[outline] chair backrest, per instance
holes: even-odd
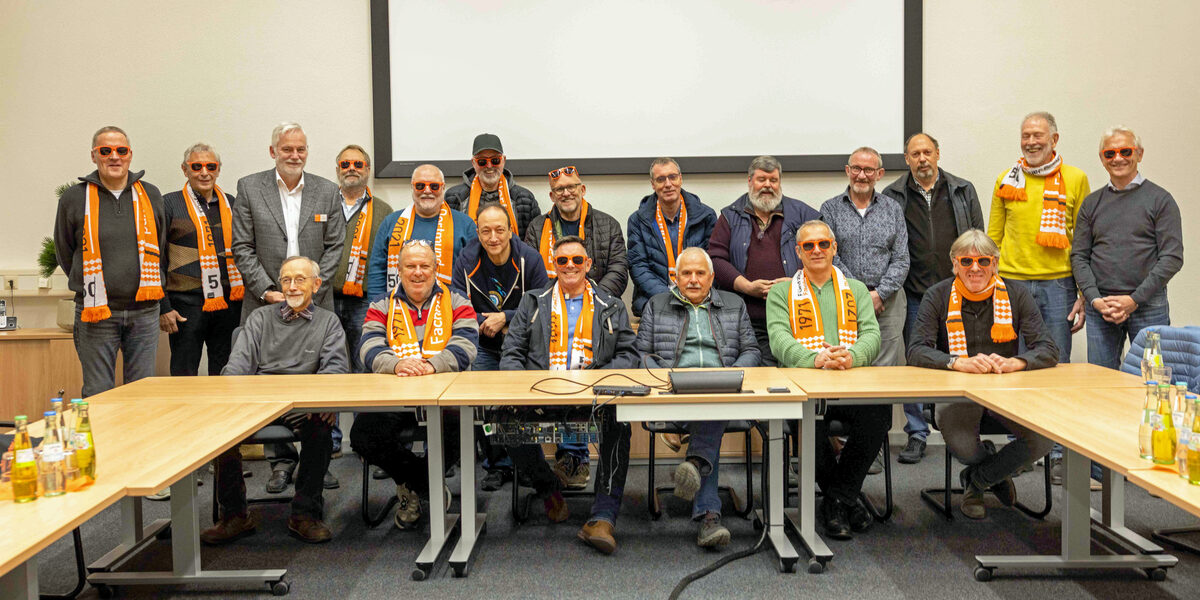
[[[1172,376],[1175,381],[1187,381],[1189,391],[1196,392],[1200,387],[1200,327],[1194,326],[1177,327],[1167,326],[1150,326],[1140,331],[1132,342],[1121,366],[1121,371],[1140,375],[1142,354],[1145,347],[1147,332],[1156,331],[1161,334],[1161,348],[1164,364],[1172,368]]]

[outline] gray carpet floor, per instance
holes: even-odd
[[[359,515],[361,474],[358,458],[351,453],[332,462],[342,488],[325,492],[327,521],[335,533],[332,542],[312,547],[286,536],[286,505],[262,505],[251,508],[259,522],[259,533],[225,547],[202,549],[205,569],[286,568],[294,599],[453,598],[666,598],[682,577],[730,553],[751,546],[760,538],[751,521],[727,514],[724,521],[734,540],[723,553],[695,547],[696,527],[684,502],[666,494],[664,518],[652,521],[646,510],[646,466],[632,466],[617,529],[618,551],[604,557],[575,539],[575,532],[586,518],[590,497],[569,498],[572,517],[563,524],[549,524],[536,501],[529,522],[515,526],[510,516],[510,489],[481,494],[479,501],[488,523],[467,578],[455,578],[443,561],[426,582],[411,581],[412,562],[426,541],[426,533],[396,530],[389,519],[375,529],[366,528]],[[942,480],[942,447],[934,447],[919,465],[893,465],[896,506],[894,518],[847,542],[828,541],[835,557],[825,574],[806,574],[803,560],[795,574],[780,574],[769,550],[735,562],[690,585],[682,598],[797,598],[801,597],[872,598],[994,598],[1020,600],[1035,598],[1200,598],[1200,556],[1169,550],[1181,560],[1165,582],[1150,582],[1141,571],[997,573],[995,581],[976,583],[972,574],[975,554],[1056,554],[1059,550],[1059,506],[1042,522],[1001,507],[989,497],[989,517],[984,521],[945,520],[920,501],[919,489],[936,485]],[[1153,528],[1196,524],[1188,514],[1127,483],[1127,526],[1147,537]],[[119,588],[119,598],[270,598],[265,586],[218,589],[201,586]],[[42,593],[63,592],[74,583],[72,541],[69,535],[38,554]],[[119,511],[115,505],[86,523],[82,529],[86,558],[93,561],[119,541]],[[123,569],[170,570],[170,549],[167,542],[157,542]],[[1022,500],[1040,507],[1041,468],[1016,480]],[[269,466],[264,462],[251,462],[252,478],[246,481],[251,495],[262,495]],[[201,526],[209,525],[211,476],[202,469]],[[371,499],[383,503],[395,489],[390,481],[374,481]],[[168,516],[168,503],[144,502],[147,519]],[[883,475],[869,476],[865,489],[874,497],[883,498]],[[736,465],[723,467],[723,475],[734,485],[745,484]],[[669,480],[671,464],[659,466],[659,483]],[[97,591],[89,587],[80,598],[96,598]],[[1056,503],[1062,490],[1053,487]]]

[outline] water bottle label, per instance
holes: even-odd
[[[1196,451],[1200,451],[1200,436],[1192,436],[1188,443],[1189,450]]]
[[[86,433],[76,433],[74,437],[74,447],[79,450],[85,450],[89,448],[88,440]]]
[[[42,461],[48,463],[63,461],[63,449],[61,443],[48,443],[42,445]]]
[[[1173,423],[1176,429],[1182,429],[1185,421],[1185,413],[1181,412],[1173,412],[1172,417]]]
[[[14,463],[20,465],[30,464],[35,462],[35,458],[33,450],[30,448],[16,450],[15,454]]]
[[[1161,431],[1165,430],[1165,426],[1164,422],[1163,415],[1154,412],[1151,416],[1151,425],[1154,431]]]

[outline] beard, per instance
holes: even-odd
[[[489,173],[485,170],[481,169],[477,175],[481,184],[491,187],[497,184],[502,176],[502,173],[498,167],[494,173]]]
[[[339,174],[338,177],[339,187],[344,188],[354,188],[365,185],[366,181],[365,176],[354,174]]]
[[[764,212],[772,212],[780,206],[782,196],[775,194],[773,190],[765,188],[758,191],[752,191],[749,195],[749,199],[752,205],[756,210]]]
[[[305,300],[303,296],[295,296],[289,295],[284,297],[287,303],[293,310],[298,310]]]

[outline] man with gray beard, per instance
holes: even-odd
[[[775,366],[776,362],[771,352],[766,329],[766,296],[773,283],[788,281],[801,266],[795,248],[795,233],[805,221],[820,219],[820,213],[803,202],[783,195],[781,180],[782,173],[779,161],[771,156],[759,156],[752,161],[748,169],[748,192],[722,210],[710,238],[708,250],[714,264],[716,288],[737,292],[745,303],[760,348],[763,366]]]

